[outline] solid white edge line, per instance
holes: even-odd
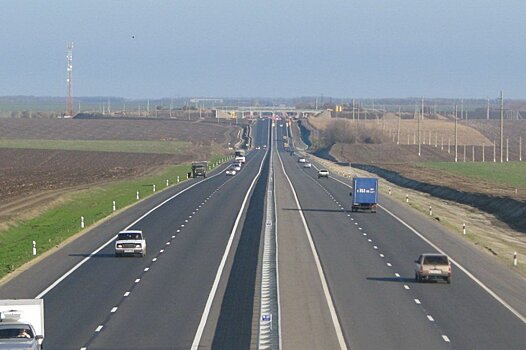
[[[523,315],[514,308],[476,277],[468,270],[461,265],[455,260],[450,257],[450,261],[492,297],[507,309],[524,323],[526,324],[526,316]],[[416,235],[440,253],[449,256],[445,252],[415,229],[403,220],[386,208],[379,204],[378,206],[395,219],[405,226]],[[338,179],[333,177],[333,179],[339,182],[348,187],[351,187],[344,182]]]
[[[84,264],[100,251],[116,239],[118,235],[115,235],[109,240],[87,256],[64,274],[56,280],[39,294],[34,299],[40,299],[59,284],[70,275]],[[209,177],[190,186],[180,191],[174,195],[170,197],[158,205],[148,211],[129,225],[123,229],[128,230],[146,217],[159,208],[169,202],[183,193],[199,184],[217,176],[223,173],[227,169],[225,168],[219,173]]]
[[[301,217],[316,265],[326,299],[333,324],[338,340],[341,349],[347,349],[347,345],[345,341],[341,327],[330,292],[317,251],[313,241],[311,233],[309,229],[300,204],[294,187],[284,168],[284,165],[278,151],[277,155],[280,161],[283,172],[290,186],[295,199],[296,204],[299,210],[300,217]]]
[[[258,172],[254,178],[250,187],[246,194],[235,222],[232,230],[223,256],[219,266],[208,298],[196,333],[191,348],[193,350],[197,350],[205,327],[215,294],[216,294],[220,279],[233,242],[237,228],[241,219],[244,209],[252,190],[260,175],[263,167],[264,161],[268,152],[268,148],[267,148]]]

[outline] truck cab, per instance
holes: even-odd
[[[42,299],[14,299],[10,300],[0,300],[0,349],[21,349],[40,350],[43,348],[44,332],[44,324],[43,303]]]
[[[206,174],[208,167],[208,162],[206,161],[201,161],[199,162],[193,162],[192,165],[192,177],[195,178],[199,176],[206,178]]]

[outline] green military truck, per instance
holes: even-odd
[[[199,176],[203,176],[205,179],[208,168],[208,162],[206,161],[200,161],[198,162],[193,162],[192,165],[192,177],[195,178]]]

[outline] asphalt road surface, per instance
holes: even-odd
[[[484,289],[478,280],[454,265],[452,283],[414,283],[414,261],[422,252],[433,252],[444,247],[455,252],[454,259],[466,265],[475,278],[484,274],[469,264],[461,253],[470,249],[446,240],[440,234],[430,237],[433,246],[382,207],[377,213],[349,212],[350,190],[345,180],[333,177],[318,179],[316,167],[305,169],[297,162],[298,156],[284,151],[282,137],[287,130],[280,122],[271,132],[269,120],[258,120],[253,129],[254,146],[261,146],[247,155],[247,162],[240,173],[231,177],[224,175],[224,166],[211,173],[207,179],[192,179],[162,192],[111,218],[31,267],[0,287],[0,298],[43,298],[45,302],[46,349],[246,349],[254,347],[257,300],[258,280],[267,178],[270,166],[274,167],[276,196],[281,334],[283,349],[413,349],[425,347],[431,349],[525,349],[526,329],[523,310],[513,307],[524,302],[524,290],[517,292],[511,310]],[[149,245],[146,257],[114,257],[112,238],[123,228],[142,229]],[[425,228],[425,221],[409,213],[404,221]],[[525,281],[519,279],[510,290],[520,289]],[[507,290],[496,288],[505,303]],[[264,144],[275,152],[271,165],[268,150]]]

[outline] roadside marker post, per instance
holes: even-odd
[[[409,203],[409,197],[407,193],[406,196],[406,203]]]
[[[114,200],[112,203],[112,211],[115,212],[116,210],[116,203]]]
[[[180,179],[178,175],[177,177],[177,183],[181,182],[180,181]]]
[[[517,252],[514,252],[513,257],[513,266],[515,266],[515,268],[518,264]]]
[[[166,179],[166,187],[170,186],[169,185],[169,181],[170,180]]]
[[[81,220],[80,225],[82,230],[85,226],[84,217],[84,216],[81,216]]]
[[[464,222],[462,227],[463,231],[464,236],[466,233],[466,225]]]
[[[136,191],[136,200],[139,200],[140,199],[140,195],[139,191]]]
[[[388,189],[388,193],[390,197],[392,193],[391,188],[390,186]]]
[[[153,192],[156,192],[156,186],[157,185],[153,184]]]
[[[432,206],[429,206],[429,215],[432,216]]]
[[[32,250],[32,254],[34,257],[37,253],[36,246],[36,241],[32,241],[32,245],[33,245]]]

